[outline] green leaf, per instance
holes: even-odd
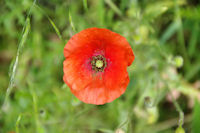
[[[170,24],[164,33],[161,37],[160,42],[160,44],[164,44],[169,38],[170,40],[170,36],[171,37],[176,33],[180,26],[180,24],[176,21],[174,21],[174,22]]]
[[[47,18],[53,27],[60,40],[64,42],[61,34],[59,30],[55,24],[45,11],[40,7],[37,5],[34,6],[39,9]]]
[[[108,129],[102,128],[98,129],[98,130],[104,133],[115,133],[113,131]]]
[[[48,19],[53,27],[56,33],[60,39],[62,42],[63,40],[61,34],[59,30],[55,24],[50,18],[49,16]]]
[[[195,52],[196,48],[195,50],[197,44],[198,38],[199,29],[199,25],[198,22],[196,22],[193,27],[192,30],[192,32],[189,43],[189,47],[188,52],[191,57]]]
[[[30,31],[31,26],[30,23],[30,19],[31,18],[27,17],[25,25],[23,29],[23,32],[22,37],[18,46],[17,53],[16,57],[15,58],[14,62],[11,63],[11,71],[9,71],[10,79],[8,87],[6,92],[5,99],[4,103],[2,107],[4,109],[8,107],[9,103],[9,97],[14,85],[14,81],[15,79],[16,73],[18,66],[20,56],[22,52],[23,48],[28,36],[28,34]]]
[[[16,124],[16,133],[20,133],[19,130],[19,125],[22,115],[20,114],[17,119]]]
[[[87,0],[83,0],[84,9],[87,11],[88,9]]]
[[[200,127],[199,129],[200,121],[200,104],[197,100],[196,102],[193,113],[192,128],[192,133],[200,133]]]
[[[111,6],[110,7],[117,15],[122,16],[122,12],[121,11],[115,4],[116,3],[114,3],[110,0],[105,0],[105,2],[109,5],[107,6]]]
[[[70,24],[74,32],[76,32],[76,31],[72,18],[70,11],[69,12],[69,18]]]

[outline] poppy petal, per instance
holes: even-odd
[[[64,49],[64,55],[66,59],[63,64],[63,68],[64,74],[63,79],[66,84],[71,88],[71,91],[77,98],[86,103],[95,104],[104,104],[112,101],[117,98],[124,93],[128,85],[129,81],[127,70],[127,66],[131,65],[134,59],[134,55],[132,50],[129,44],[125,38],[118,34],[106,29],[96,28],[90,28],[80,32],[76,34],[69,40]],[[97,71],[100,69],[94,69],[95,66],[92,66],[92,60],[99,59],[99,54],[101,58],[105,58],[104,64],[102,70],[103,71]]]

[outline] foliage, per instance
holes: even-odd
[[[0,2],[0,82],[0,133],[9,133],[13,132],[20,133],[78,133],[97,133],[101,132],[108,133],[120,132],[135,133],[174,133],[178,127],[182,127],[188,133],[198,133],[199,129],[199,105],[198,100],[200,96],[200,53],[200,40],[199,36],[200,32],[200,3],[196,0],[108,0],[67,0],[63,1],[49,0],[36,1],[26,0],[20,0],[12,1],[6,0]],[[71,36],[80,31],[89,27],[96,27],[107,28],[119,33],[127,38],[131,45],[135,54],[136,58],[132,66],[128,68],[130,79],[130,83],[124,95],[112,102],[104,105],[98,106],[85,104],[81,102],[71,94],[70,90],[64,83],[62,79],[63,74],[62,63],[64,59],[63,52],[64,45]],[[183,111],[185,115],[183,125]]]

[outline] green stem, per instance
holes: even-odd
[[[16,124],[16,133],[20,133],[19,130],[19,125],[22,115],[20,114],[17,119]]]
[[[54,22],[53,21],[48,15],[40,6],[35,4],[35,7],[47,18],[54,29],[59,38],[62,42],[62,43],[66,43],[65,42],[61,34],[61,33]]]
[[[10,71],[11,75],[10,73],[10,79],[8,87],[6,91],[5,99],[3,104],[2,107],[5,111],[9,106],[9,97],[14,85],[15,76],[16,76],[17,69],[19,62],[19,58],[22,52],[23,47],[26,41],[28,34],[30,30],[30,20],[29,16],[26,20],[25,28],[23,30],[23,34],[21,39],[17,50],[17,54],[14,61],[11,72]]]
[[[169,93],[171,93],[172,101],[175,107],[179,113],[179,125],[181,128],[184,123],[184,113],[181,108],[177,101],[175,99],[171,92]]]
[[[23,27],[22,32],[22,36],[18,46],[17,53],[17,54],[14,61],[12,68],[12,71],[11,71],[9,84],[7,89],[6,92],[5,98],[2,106],[2,109],[5,110],[9,107],[9,97],[14,85],[14,82],[17,69],[19,61],[19,57],[22,52],[22,49],[25,43],[28,36],[28,34],[30,31],[31,26],[30,23],[30,15],[33,7],[36,3],[36,0],[34,0],[29,10],[26,18],[25,25]]]
[[[177,0],[174,0],[175,4],[175,21],[177,22],[179,26],[178,35],[178,41],[179,43],[178,48],[184,59],[185,63],[185,70],[188,69],[190,65],[190,61],[188,57],[186,48],[185,43],[183,30],[182,21],[180,13],[180,10],[178,5]]]
[[[179,113],[179,125],[178,123],[179,127],[183,127],[182,126],[184,123],[184,113],[181,108],[180,106],[174,97],[171,92],[171,89],[168,85],[166,81],[165,83],[166,85],[169,92],[170,92],[172,99],[172,101],[176,109]]]

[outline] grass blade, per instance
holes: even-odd
[[[190,66],[190,61],[187,53],[185,41],[183,30],[182,17],[181,19],[180,11],[179,7],[178,2],[177,0],[174,0],[175,7],[174,11],[175,9],[175,22],[176,20],[178,24],[179,23],[180,26],[178,32],[177,32],[178,48],[184,59],[184,63],[185,61],[184,66],[185,64],[184,70],[186,71]]]
[[[21,114],[20,114],[17,119],[16,124],[16,133],[20,133],[19,130],[19,125],[21,118]]]
[[[192,128],[192,133],[199,133],[200,131],[199,124],[200,126],[200,118],[199,120],[200,116],[200,112],[199,114],[200,110],[200,103],[196,100],[195,106],[193,112]]]
[[[42,8],[37,5],[34,6],[39,9],[42,13],[42,14],[46,16],[50,23],[53,27],[56,33],[61,41],[64,42],[63,38],[60,31],[59,30],[55,24],[52,20],[45,12]]]
[[[36,94],[34,89],[34,85],[30,82],[28,82],[28,84],[32,98],[33,106],[33,113],[35,120],[36,129],[37,133],[45,133],[45,131],[39,119],[38,112],[38,105],[37,104],[38,98]]]
[[[54,29],[56,33],[57,34],[61,41],[63,41],[61,34],[54,22],[48,17],[47,17]]]
[[[16,73],[17,67],[18,67],[19,57],[22,52],[22,47],[23,49],[24,44],[26,41],[28,34],[30,30],[31,25],[30,24],[30,14],[32,10],[32,9],[36,3],[36,0],[34,0],[28,12],[26,19],[25,24],[22,31],[22,37],[18,46],[17,53],[17,54],[14,60],[13,61],[12,63],[11,61],[11,66],[9,72],[10,79],[8,87],[6,91],[6,95],[2,106],[2,109],[5,110],[9,107],[9,96],[12,90],[14,83],[14,81]]]
[[[198,73],[200,70],[200,59],[198,62],[194,64],[190,67],[190,71],[187,72],[185,76],[185,77],[187,80],[191,80],[197,73],[198,75]]]
[[[105,1],[110,7],[117,15],[122,16],[122,13],[120,9],[110,0],[105,0]]]
[[[177,22],[178,21],[175,21],[169,25],[167,29],[161,37],[160,42],[160,44],[165,44],[168,39],[170,39],[170,37],[172,37],[177,31],[180,26]]]
[[[189,43],[189,48],[188,52],[191,57],[194,53],[196,49],[195,48],[197,44],[198,38],[199,29],[199,25],[198,22],[196,22],[193,28],[193,29]]]
[[[87,0],[83,0],[84,9],[87,11],[88,9]]]
[[[114,131],[107,129],[101,128],[97,130],[101,131],[99,132],[108,133],[114,133]]]
[[[70,24],[74,32],[76,32],[76,31],[72,18],[70,11],[69,12],[69,18]]]
[[[10,79],[8,87],[6,93],[5,100],[3,104],[2,108],[5,109],[8,107],[9,96],[13,88],[14,84],[15,77],[17,68],[18,66],[19,60],[19,56],[21,55],[23,47],[27,39],[29,31],[30,31],[30,19],[29,16],[26,20],[24,31],[20,42],[18,48],[16,57],[15,59],[13,64],[12,62],[13,66],[10,68],[12,68],[10,73]]]

